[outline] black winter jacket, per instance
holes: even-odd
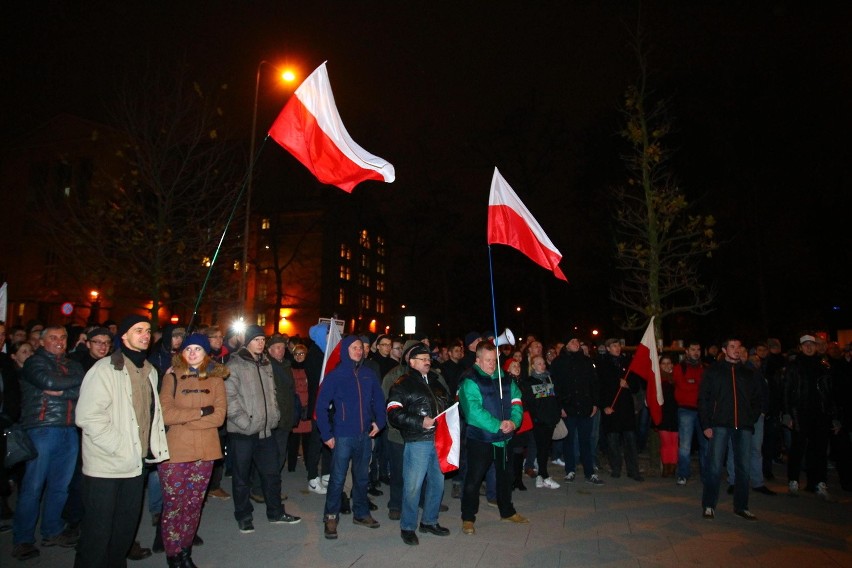
[[[21,423],[24,429],[51,426],[75,426],[75,408],[84,375],[81,365],[64,355],[56,356],[41,347],[24,363],[21,388]],[[43,391],[61,391],[62,395],[56,396],[47,394]]]
[[[591,359],[584,355],[582,351],[571,352],[566,349],[553,362],[550,370],[555,386],[557,395],[567,415],[578,417],[591,417],[593,407],[599,406],[599,390],[595,367]]]
[[[703,429],[717,427],[738,428],[752,431],[761,411],[761,390],[752,370],[741,363],[732,364],[726,361],[719,361],[705,371],[699,391],[698,402],[699,419]]]
[[[399,430],[405,442],[414,442],[434,439],[434,428],[426,430],[422,425],[424,417],[428,416],[433,418],[445,410],[449,404],[450,396],[447,388],[440,379],[438,374],[432,371],[428,372],[428,385],[418,371],[410,368],[407,373],[399,377],[390,389],[387,402],[387,410],[388,420],[391,425]]]

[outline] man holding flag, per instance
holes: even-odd
[[[446,409],[449,403],[449,393],[439,375],[431,370],[431,355],[427,346],[419,344],[409,350],[407,356],[408,372],[400,377],[390,389],[387,404],[388,422],[400,431],[405,442],[403,460],[403,491],[402,512],[400,524],[402,541],[409,545],[418,545],[419,541],[415,531],[422,486],[426,482],[422,519],[419,525],[420,532],[443,536],[450,535],[450,530],[438,524],[438,516],[443,492],[444,480],[435,445],[435,418]]]

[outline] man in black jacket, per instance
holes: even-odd
[[[400,431],[405,441],[403,464],[403,498],[400,524],[402,541],[410,545],[419,544],[415,531],[422,485],[426,481],[422,520],[419,526],[419,532],[445,536],[451,532],[438,524],[438,515],[443,492],[444,478],[439,463],[434,443],[435,417],[447,408],[449,401],[449,394],[445,385],[441,382],[437,373],[431,371],[431,353],[425,345],[419,344],[410,350],[407,356],[409,369],[407,374],[401,376],[390,389],[387,404],[388,419],[391,425]]]
[[[705,371],[699,390],[698,403],[699,416],[704,434],[709,441],[708,458],[708,470],[704,482],[702,499],[703,515],[705,519],[713,519],[718,501],[721,473],[730,439],[733,448],[735,473],[734,502],[734,513],[744,519],[753,521],[757,518],[748,509],[751,446],[755,423],[760,415],[761,405],[761,395],[760,386],[753,374],[741,361],[741,343],[739,339],[729,338],[722,343],[723,360],[716,363]]]
[[[594,471],[594,457],[592,443],[592,434],[593,418],[598,411],[599,390],[595,367],[591,359],[581,351],[579,338],[573,337],[568,340],[561,354],[553,361],[551,372],[557,396],[561,402],[568,433],[565,446],[565,481],[574,482],[576,467],[574,449],[574,432],[577,432],[581,459],[583,466],[586,482],[596,486],[604,483]]]

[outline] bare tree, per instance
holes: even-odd
[[[651,316],[656,316],[657,337],[661,337],[661,322],[666,316],[683,312],[705,314],[711,311],[716,288],[703,282],[700,271],[701,261],[710,256],[717,247],[714,237],[715,220],[712,216],[695,213],[678,184],[669,162],[670,153],[663,142],[671,127],[665,100],[651,105],[644,58],[640,53],[641,81],[626,90],[623,111],[625,126],[620,134],[630,143],[630,152],[622,157],[630,173],[627,183],[614,189],[613,215],[615,222],[615,268],[622,277],[611,288],[610,299],[626,309],[622,328],[632,330],[644,327]]]
[[[206,94],[199,84],[188,81],[184,64],[169,74],[152,65],[146,71],[129,75],[108,104],[111,126],[117,133],[112,151],[121,165],[100,177],[102,187],[94,187],[87,198],[53,202],[45,219],[50,226],[51,239],[76,272],[84,272],[101,280],[108,279],[128,294],[151,301],[151,319],[156,325],[158,308],[168,304],[173,311],[192,308],[232,207],[238,185],[234,155],[221,131],[222,111],[217,99],[228,86],[223,86],[212,95]],[[208,300],[228,293],[228,287],[209,287]],[[229,277],[229,263],[224,262],[216,273],[219,280]],[[96,247],[81,248],[88,243],[99,243]]]

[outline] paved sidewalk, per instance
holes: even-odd
[[[420,534],[420,546],[406,546],[400,539],[398,522],[387,520],[387,494],[373,499],[381,508],[373,514],[383,525],[375,530],[352,525],[351,515],[341,516],[338,541],[324,540],[321,517],[325,497],[308,492],[301,464],[298,473],[284,473],[284,491],[291,497],[285,502],[287,512],[304,517],[299,525],[272,525],[266,522],[263,506],[255,505],[255,534],[238,533],[231,501],[209,500],[199,532],[206,544],[194,550],[193,557],[200,568],[274,566],[382,568],[457,566],[485,568],[556,568],[576,566],[668,566],[681,568],[690,566],[783,567],[787,566],[852,567],[852,494],[840,491],[834,470],[830,472],[829,485],[840,502],[827,504],[808,492],[797,498],[788,497],[780,482],[767,484],[781,493],[773,497],[751,493],[750,510],[760,518],[750,523],[733,515],[731,499],[723,487],[715,521],[702,520],[700,502],[701,484],[694,481],[680,488],[672,479],[650,478],[643,483],[601,475],[607,484],[596,488],[581,482],[563,483],[561,489],[535,489],[533,480],[524,478],[529,491],[513,493],[516,509],[532,521],[522,526],[500,521],[496,508],[486,505],[483,496],[474,536],[461,534],[459,500],[450,498],[449,481],[444,502],[451,508],[439,521],[453,531],[447,538]],[[41,557],[21,564],[11,558],[11,533],[0,534],[0,565],[72,567],[74,550],[41,547]],[[128,562],[131,568],[166,566],[164,555],[158,554],[140,562]],[[153,531],[146,511],[139,532],[144,547],[152,543]],[[782,466],[776,466],[776,477],[784,479]],[[230,491],[230,479],[223,486]]]

